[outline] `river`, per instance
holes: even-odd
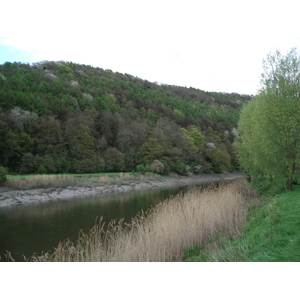
[[[140,191],[133,191],[107,195],[90,196],[86,198],[80,197],[64,200],[50,201],[39,203],[33,203],[25,205],[4,207],[0,208],[0,253],[2,257],[2,262],[6,260],[2,254],[8,250],[16,261],[24,261],[23,256],[30,257],[35,253],[39,254],[53,250],[57,246],[59,242],[68,238],[75,242],[81,229],[87,233],[94,225],[97,217],[103,216],[103,220],[107,223],[112,219],[119,219],[124,218],[125,222],[129,222],[140,211],[145,211],[168,198],[187,188],[182,186]]]
[[[209,179],[214,181],[205,180],[186,183],[173,186],[142,190],[135,190],[110,194],[99,194],[92,196],[68,198],[69,199],[50,200],[43,202],[34,202],[21,205],[16,205],[0,206],[0,253],[2,261],[6,261],[3,254],[8,250],[16,261],[24,261],[23,255],[28,259],[34,254],[40,255],[43,252],[53,251],[60,241],[68,239],[75,242],[78,237],[79,230],[83,230],[86,234],[94,226],[97,218],[103,217],[103,221],[107,224],[113,219],[119,220],[124,218],[124,222],[130,222],[132,218],[142,211],[146,211],[160,202],[165,200],[178,193],[196,185],[199,186],[205,186],[212,183],[229,182],[233,180],[241,179],[242,175],[237,174],[228,176],[211,178]]]

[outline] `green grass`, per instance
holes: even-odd
[[[185,251],[185,261],[229,261],[252,262],[300,262],[300,186],[296,186],[293,191],[285,192],[270,198],[265,198],[254,204],[248,216],[248,221],[242,233],[237,236],[220,235],[215,237],[207,243]]]

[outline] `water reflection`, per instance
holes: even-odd
[[[186,188],[187,187],[178,187],[174,188],[129,192],[110,195],[104,195],[85,198],[77,198],[65,200],[54,201],[50,201],[43,203],[3,208],[0,209],[0,254],[2,255],[7,249],[11,252],[13,257],[17,260],[23,260],[23,255],[29,257],[34,253],[40,254],[43,251],[47,251],[51,250],[58,245],[58,242],[69,238],[74,242],[77,238],[79,230],[83,229],[84,232],[88,232],[93,226],[97,217],[102,217],[107,224],[112,219],[117,219],[124,218],[125,222],[129,222],[141,209],[145,211],[159,202],[164,200]]]

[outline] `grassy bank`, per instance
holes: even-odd
[[[203,244],[197,246],[192,249],[187,250],[185,254],[185,261],[216,261],[223,262],[227,261],[232,262],[300,262],[300,187],[296,186],[293,191],[281,193],[275,196],[262,198],[258,201],[254,201],[250,212],[248,216],[248,221],[244,231],[239,236],[220,235]]]
[[[225,232],[229,234],[236,234],[244,224],[247,210],[247,200],[251,194],[244,182],[239,181],[228,185],[214,186],[207,188],[194,188],[183,194],[178,195],[156,206],[149,211],[134,218],[130,224],[124,224],[122,220],[118,221],[112,221],[106,230],[100,220],[87,234],[80,232],[78,241],[74,243],[67,241],[61,242],[53,253],[48,253],[30,258],[31,261],[102,261],[107,262],[116,261],[120,262],[145,261],[181,261],[183,257],[183,249],[202,243],[211,238],[216,233]]]
[[[52,175],[48,174],[44,175],[8,175],[7,180],[3,185],[4,187],[14,189],[24,189],[47,188],[53,188],[79,185],[80,186],[89,186],[105,184],[112,183],[118,183],[120,184],[128,181],[137,180],[146,180],[152,178],[157,177],[156,174],[149,173],[144,175],[137,173],[100,173],[98,174],[60,174]]]

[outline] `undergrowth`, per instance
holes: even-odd
[[[185,261],[196,261],[207,262],[211,261],[226,262],[300,262],[300,186],[296,186],[293,191],[285,192],[272,196],[262,196],[259,201],[253,201],[251,207],[247,220],[247,224],[243,232],[239,235],[234,236],[225,234],[215,236],[207,242],[185,251]],[[268,189],[266,194],[270,194],[270,189]]]

